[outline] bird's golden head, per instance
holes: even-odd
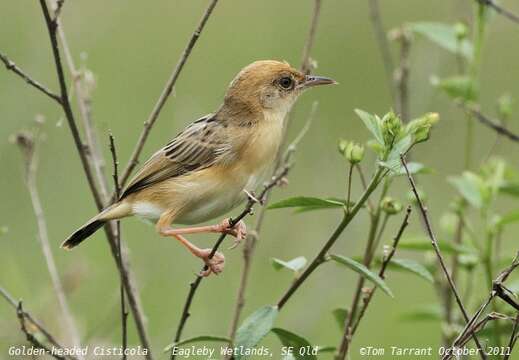
[[[257,61],[243,68],[232,81],[225,97],[224,106],[235,115],[242,113],[260,113],[278,117],[283,117],[289,110],[297,98],[304,90],[317,85],[336,84],[334,80],[323,77],[308,75],[302,73],[285,62],[270,60],[265,60],[261,61]]]

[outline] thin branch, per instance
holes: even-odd
[[[313,48],[315,40],[317,30],[317,26],[319,21],[321,8],[321,0],[314,0],[314,6],[313,13],[311,21],[310,29],[303,48],[303,52],[300,71],[305,74],[309,74],[313,67],[311,63],[310,53]]]
[[[52,20],[45,0],[39,0],[47,27],[51,44],[52,51],[55,62],[57,75],[60,86],[60,92],[61,104],[63,109],[73,137],[74,143],[79,154],[86,177],[97,207],[100,212],[103,208],[104,204],[99,191],[94,180],[90,164],[77,127],[69,100],[64,71],[62,63],[57,39],[56,28],[59,23]],[[145,317],[141,308],[138,292],[135,287],[132,275],[127,264],[123,261],[121,262],[117,261],[118,257],[118,251],[114,232],[116,231],[108,224],[105,229],[112,255],[116,262],[121,279],[124,284],[129,303],[134,319],[139,337],[142,344],[148,351],[146,355],[146,359],[152,359],[151,349],[145,325]]]
[[[0,286],[0,294],[15,310],[21,326],[23,325],[26,330],[26,321],[28,321],[40,332],[41,332],[48,342],[58,349],[65,349],[54,337],[39,321],[34,318],[27,312],[21,306],[21,302],[15,300],[4,288]],[[70,355],[66,357],[72,360],[77,360],[77,358]],[[28,333],[22,329],[22,331],[28,336],[32,336],[32,333],[26,334]]]
[[[21,69],[17,65],[4,55],[0,52],[0,59],[4,64],[7,70],[9,70],[13,72],[19,76],[27,83],[37,89],[57,102],[61,105],[61,97],[50,90],[39,82],[35,80]]]
[[[62,106],[73,137],[74,143],[79,154],[84,171],[91,190],[93,194],[98,209],[103,209],[103,203],[95,183],[93,175],[88,160],[85,149],[82,142],[72,110],[71,105],[69,101],[68,92],[57,39],[56,34],[56,24],[51,18],[49,10],[45,0],[40,0],[40,4],[43,12],[48,31],[58,79],[59,80],[61,104]]]
[[[396,112],[400,114],[403,121],[407,123],[410,119],[409,98],[409,86],[410,66],[409,55],[410,57],[411,37],[407,32],[404,27],[403,27],[392,34],[394,40],[398,41],[400,45],[400,56],[398,68],[395,69],[394,76],[395,87],[397,90]]]
[[[234,308],[233,318],[231,322],[229,333],[229,337],[233,343],[238,326],[243,308],[245,304],[245,293],[247,288],[252,260],[261,229],[265,218],[267,205],[270,199],[270,192],[265,196],[265,205],[258,212],[254,229],[248,237],[243,250],[243,254],[244,260],[241,277]],[[321,10],[322,0],[315,0],[309,29],[303,49],[300,69],[302,73],[309,74],[312,70],[313,66],[310,55],[314,46]],[[295,139],[287,148],[285,154],[283,154],[283,146],[278,149],[273,175],[274,176],[281,166],[288,161],[292,153],[296,150],[297,146],[301,140],[306,134],[311,125],[314,115],[317,111],[318,103],[314,101],[308,120],[303,128]],[[288,116],[284,126],[281,144],[285,144],[287,137],[288,128],[290,124],[290,116]]]
[[[20,133],[16,135],[16,142],[24,156],[25,168],[26,170],[24,178],[31,200],[32,205],[38,228],[38,236],[52,284],[55,293],[63,316],[66,330],[70,335],[73,345],[77,347],[81,347],[79,332],[68,303],[52,252],[49,240],[47,225],[44,214],[36,183],[37,165],[38,161],[37,150],[39,134],[37,129],[36,134]]]
[[[121,186],[124,186],[132,172],[138,163],[139,157],[150,132],[173,89],[180,74],[206,24],[218,1],[219,0],[211,0],[211,1],[190,39],[179,60],[151,113],[144,124],[144,128],[141,133],[128,163],[128,164],[121,177]]]
[[[279,311],[283,307],[298,289],[320,264],[326,261],[326,256],[331,247],[333,246],[339,237],[350,223],[372,193],[376,188],[384,176],[384,170],[380,167],[373,177],[370,183],[350,212],[345,213],[344,217],[332,234],[325,243],[319,252],[310,264],[290,286],[281,297],[277,304]]]
[[[126,360],[127,356],[126,351],[128,343],[127,338],[127,323],[128,313],[126,305],[125,293],[124,289],[124,285],[121,280],[120,287],[120,293],[121,315],[121,324],[122,344],[123,354],[122,359]],[[118,161],[114,138],[111,132],[109,135],[110,151],[112,156],[113,170],[113,179],[115,191],[118,198],[121,190],[119,185],[118,170]],[[121,244],[121,229],[120,222],[118,219],[116,222],[116,238],[119,262],[121,268],[123,263],[123,254]]]
[[[397,103],[396,91],[393,79],[394,65],[389,44],[380,14],[379,4],[379,0],[369,0],[368,2],[370,19],[375,35],[381,55],[384,67],[391,98],[393,105]]]
[[[517,24],[519,24],[519,16],[508,10],[499,5],[493,0],[475,0],[478,2],[485,5],[490,7],[496,11],[499,14],[507,18],[513,22]]]
[[[508,351],[505,355],[503,359],[503,360],[507,360],[511,357],[510,356],[518,338],[517,333],[518,335],[519,327],[519,312],[516,316],[514,323],[513,329],[508,343]]]
[[[396,252],[399,242],[403,234],[409,223],[409,218],[412,210],[410,206],[408,206],[402,223],[396,235],[393,239],[393,242],[389,251],[384,257],[381,267],[379,271],[379,276],[381,279],[385,279],[385,272],[391,260]],[[350,337],[353,337],[370,303],[376,289],[376,287],[371,288],[367,295],[363,300],[363,304],[359,312],[359,314],[351,331]]]
[[[479,122],[486,126],[491,128],[499,134],[502,135],[510,140],[515,142],[519,142],[519,135],[512,132],[505,127],[499,124],[499,122],[488,117],[482,113],[477,107],[468,105],[464,103],[458,102],[457,105],[465,110],[470,114],[474,116]]]
[[[254,250],[258,239],[265,213],[268,196],[266,196],[264,205],[259,211],[254,229],[247,237],[243,249],[243,266],[241,275],[239,288],[238,288],[234,310],[229,332],[229,337],[233,342],[238,326],[243,308],[245,304],[245,293],[248,285],[248,281]],[[312,106],[310,114],[305,124],[299,133],[287,148],[285,152],[283,164],[290,163],[293,153],[297,150],[297,146],[307,133],[313,121],[319,103],[315,101]]]
[[[260,204],[264,204],[267,194],[276,186],[280,185],[288,173],[292,165],[288,163],[274,176],[270,180],[270,181],[264,184],[263,189],[257,198],[249,197],[246,206],[237,217],[230,219],[229,226],[231,228],[248,215],[251,215],[255,204],[259,201]],[[208,269],[207,265],[204,266],[194,280],[190,285],[190,289],[184,305],[180,321],[178,325],[173,343],[177,343],[181,338],[183,330],[190,315],[190,308],[197,290],[203,278],[202,273]],[[227,236],[227,233],[222,233],[219,237],[212,249],[209,255],[209,260],[213,257],[224,240]],[[171,359],[175,359],[176,355],[175,347],[173,346],[171,353]]]
[[[515,257],[511,265],[504,269],[500,273],[493,282],[492,290],[487,298],[470,320],[467,323],[453,343],[452,348],[463,346],[463,342],[471,332],[473,333],[479,318],[488,306],[494,299],[495,297],[499,297],[508,302],[506,297],[504,297],[506,289],[503,284],[511,274],[519,265],[519,251]],[[441,360],[449,360],[454,354],[447,354]],[[508,303],[517,310],[519,310],[516,303]]]
[[[54,17],[53,21],[56,22],[60,21],[59,20],[59,17],[63,8],[63,6],[65,2],[65,0],[56,0],[54,8]]]
[[[425,228],[427,234],[431,241],[432,246],[438,259],[441,268],[446,278],[460,310],[466,322],[469,322],[469,317],[461,299],[455,284],[448,270],[444,259],[439,247],[438,243],[427,214],[427,210],[418,193],[416,187],[414,180],[408,169],[407,164],[403,155],[401,155],[400,158],[405,170],[413,193],[418,204]],[[482,359],[487,359],[486,354],[475,334],[473,334],[472,337],[478,348],[478,352]]]

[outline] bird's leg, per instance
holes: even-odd
[[[231,218],[226,218],[221,223],[213,225],[194,227],[183,228],[177,229],[170,229],[166,230],[167,235],[171,236],[188,234],[203,233],[225,233],[233,236],[237,239],[231,248],[233,248],[238,245],[241,241],[245,239],[247,232],[246,226],[244,222],[240,221],[231,227]]]
[[[223,254],[219,252],[215,252],[211,259],[210,256],[212,249],[211,248],[201,249],[189,241],[183,236],[181,234],[175,233],[175,229],[171,229],[170,225],[174,216],[171,212],[165,212],[160,218],[156,226],[159,233],[163,236],[167,236],[174,237],[190,251],[194,255],[202,259],[208,268],[200,273],[203,277],[208,276],[212,273],[217,274],[222,273],[225,262],[225,258]]]

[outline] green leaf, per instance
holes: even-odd
[[[385,161],[380,162],[380,165],[387,168],[393,172],[397,173],[401,172],[403,167],[401,163],[400,155],[405,154],[408,150],[412,144],[412,135],[407,135],[401,139],[395,144],[393,145],[389,154]],[[405,172],[405,169],[402,170]]]
[[[398,247],[400,249],[406,250],[421,251],[434,251],[430,240],[426,237],[418,236],[412,237],[405,237],[400,240]],[[456,245],[443,241],[439,241],[439,247],[441,252],[450,254],[457,253],[474,253],[478,251],[465,245]]]
[[[515,210],[506,214],[501,217],[496,225],[499,227],[503,227],[503,226],[519,222],[519,210]]]
[[[317,360],[316,356],[311,354],[307,354],[299,350],[302,348],[306,348],[306,350],[312,347],[310,343],[304,338],[294,333],[284,329],[278,328],[273,328],[271,331],[278,337],[282,344],[286,347],[293,347],[293,352],[292,354],[295,359],[302,360],[310,359],[311,360]]]
[[[293,271],[297,273],[298,272],[306,266],[307,260],[305,257],[301,256],[288,261],[284,261],[276,258],[272,258],[272,264],[274,268],[274,269],[279,270],[283,268],[285,268]]]
[[[327,353],[334,352],[338,349],[334,346],[325,346],[323,347],[318,347],[318,353]]]
[[[332,313],[338,325],[341,330],[344,328],[345,321],[347,316],[348,316],[349,310],[345,308],[337,308],[333,310]]]
[[[200,335],[202,336],[198,336],[190,338],[174,343],[168,345],[164,348],[164,352],[168,352],[169,351],[174,347],[176,347],[192,343],[201,342],[217,342],[230,343],[231,341],[229,338],[217,336],[207,335]]]
[[[274,306],[265,306],[260,308],[244,320],[242,324],[237,331],[234,345],[239,348],[241,347],[245,350],[254,348],[261,340],[272,328],[275,320],[278,314],[278,308]],[[242,359],[242,355],[237,354],[235,357],[237,360]]]
[[[457,190],[463,198],[469,202],[474,208],[481,209],[485,205],[488,200],[489,195],[489,190],[482,179],[480,177],[473,173],[466,171],[460,176],[450,178],[449,181]]]
[[[437,304],[428,304],[430,305],[425,305],[410,311],[406,312],[400,316],[401,320],[406,321],[410,321],[414,322],[419,321],[442,321],[443,313],[441,307]]]
[[[433,276],[425,266],[416,261],[408,259],[392,258],[390,263],[403,270],[408,271],[417,275],[423,278],[433,284]]]
[[[467,76],[454,76],[447,78],[443,79],[439,79],[436,77],[431,77],[431,83],[443,91],[450,97],[453,99],[462,99],[465,101],[472,101],[476,100],[477,96],[477,89],[473,79]]]
[[[416,162],[410,162],[406,164],[408,165],[407,166],[410,174],[419,174],[430,173],[431,169],[420,163]],[[402,165],[395,173],[395,175],[406,175],[406,173],[405,169]]]
[[[501,185],[499,190],[503,193],[509,195],[516,197],[519,197],[519,182],[506,182]]]
[[[295,208],[299,212],[322,209],[341,208],[345,207],[345,201],[340,201],[336,199],[332,198],[324,199],[313,197],[299,196],[286,199],[280,201],[270,205],[268,209]]]
[[[382,129],[381,120],[375,115],[370,114],[364,111],[359,109],[355,109],[356,114],[361,118],[367,128],[378,142],[382,145],[384,145],[384,139],[382,133]]]
[[[417,22],[408,24],[406,27],[417,34],[424,36],[432,42],[449,51],[456,54],[460,53],[468,59],[472,59],[473,49],[471,42],[465,39],[461,41],[458,40],[454,26],[442,23],[428,22]]]
[[[347,267],[369,280],[383,291],[389,296],[394,297],[390,289],[387,285],[384,280],[379,277],[379,276],[367,268],[362,264],[350,258],[340,255],[335,255],[331,254],[330,258],[338,263]]]

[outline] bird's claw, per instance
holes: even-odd
[[[206,277],[213,273],[217,275],[222,272],[225,264],[225,258],[223,254],[219,252],[215,252],[213,256],[210,259],[209,257],[213,249],[208,248],[206,249],[202,249],[199,254],[199,257],[203,260],[206,265],[207,269],[201,271],[200,276]]]
[[[226,219],[219,225],[223,228],[223,232],[227,234],[235,237],[235,240],[232,245],[229,249],[233,249],[239,245],[241,241],[245,239],[247,235],[247,229],[245,223],[242,221],[240,221],[231,227],[231,219]]]

